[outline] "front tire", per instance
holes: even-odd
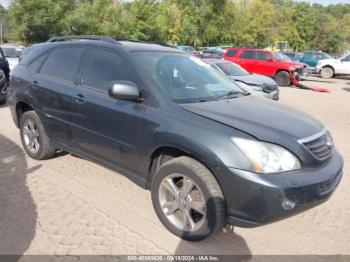
[[[281,86],[285,87],[289,86],[291,82],[290,80],[289,73],[286,71],[280,71],[275,75],[275,79],[279,86]]]
[[[334,71],[331,67],[327,66],[325,67],[323,67],[320,72],[321,79],[322,78],[332,78],[334,75]]]
[[[174,234],[183,239],[191,241],[199,241],[204,239],[210,235],[215,233],[224,226],[226,217],[226,207],[222,191],[218,183],[215,178],[207,168],[200,163],[188,157],[179,157],[168,161],[161,166],[157,171],[152,182],[151,192],[153,205],[157,215],[165,227]]]
[[[41,160],[50,158],[54,156],[56,152],[56,149],[50,145],[50,142],[44,127],[35,111],[28,111],[23,114],[20,120],[20,133],[23,147],[28,155],[32,158],[37,160]]]

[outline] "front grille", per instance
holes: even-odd
[[[331,136],[329,132],[325,130],[320,133],[309,138],[299,140],[316,158],[320,160],[324,160],[328,158],[332,155],[333,147],[333,141]]]

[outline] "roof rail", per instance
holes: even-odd
[[[115,39],[113,40],[120,41],[125,41],[138,43],[155,44],[167,47],[176,48],[174,45],[169,44],[161,42],[156,41],[152,41],[144,40],[145,41],[132,39],[122,38],[117,37],[112,39]]]
[[[68,36],[64,36],[54,37],[50,38],[47,42],[59,42],[71,40],[93,40],[100,41],[108,43],[118,44],[118,41],[110,37],[106,36],[88,35],[70,35]]]

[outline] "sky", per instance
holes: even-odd
[[[303,1],[313,3],[317,3],[325,5],[340,3],[349,3],[350,5],[350,0],[297,0],[295,1],[299,2]],[[0,4],[4,6],[5,7],[7,7],[10,1],[11,0],[0,0]]]

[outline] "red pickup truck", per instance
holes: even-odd
[[[228,48],[224,55],[224,59],[231,61],[238,64],[244,68],[249,72],[269,76],[274,78],[280,86],[288,86],[291,84],[296,84],[300,77],[304,72],[306,65],[302,63],[289,60],[288,62],[287,58],[282,53],[265,50],[256,49],[236,48]]]

